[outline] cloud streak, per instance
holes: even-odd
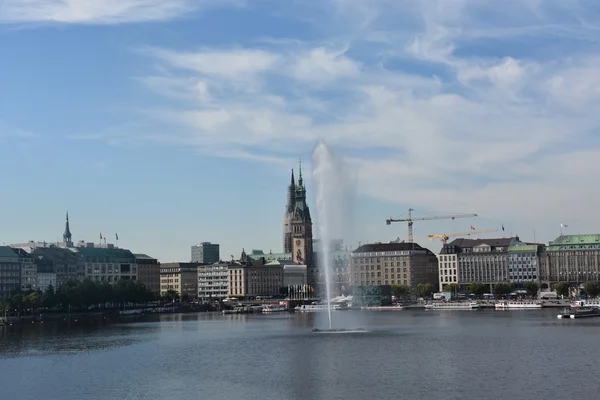
[[[241,6],[245,2],[241,0],[219,0],[219,4],[212,0],[104,0],[99,1],[93,0],[4,0],[0,5],[0,22],[9,23],[47,22],[77,24],[113,24],[139,22],[148,22],[170,20],[207,8],[225,6]]]
[[[311,34],[271,38],[244,38],[235,43],[180,49],[153,47],[140,48],[137,54],[160,64],[164,73],[151,72],[135,78],[149,91],[172,101],[169,106],[144,110],[144,115],[174,129],[167,135],[150,135],[146,138],[210,155],[279,163],[301,151],[309,151],[319,137],[351,156],[350,161],[360,172],[360,191],[367,196],[404,205],[419,204],[421,208],[476,212],[498,218],[510,212],[513,219],[525,221],[554,218],[565,204],[577,204],[582,223],[588,223],[583,215],[595,213],[595,205],[578,202],[581,197],[596,198],[600,190],[588,183],[593,180],[591,167],[600,154],[600,117],[596,110],[600,101],[600,80],[596,72],[600,53],[589,45],[600,40],[600,31],[588,16],[599,15],[598,7],[579,1],[522,2],[509,9],[495,2],[469,1],[418,1],[357,0],[352,2],[333,0],[305,6],[295,1],[293,11],[281,3],[267,2],[275,14],[315,18]]]

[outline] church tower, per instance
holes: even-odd
[[[294,211],[295,205],[295,192],[296,188],[293,169],[292,168],[291,178],[291,182],[288,187],[287,200],[286,210],[284,215],[283,230],[283,249],[284,253],[291,253],[293,248],[292,245],[292,236],[290,222]]]
[[[302,175],[301,164],[300,162],[298,183],[295,187],[294,196],[294,207],[290,221],[290,226],[292,242],[292,259],[298,263],[306,265],[309,269],[313,268],[312,220],[310,215],[310,211],[306,201],[306,189],[304,185]],[[312,280],[309,272],[309,283]]]
[[[66,216],[65,230],[63,234],[63,241],[67,247],[73,247],[72,238],[71,231],[70,233],[69,218],[68,213],[67,211]]]

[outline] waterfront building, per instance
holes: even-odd
[[[586,234],[582,235],[562,235],[552,241],[544,248],[540,254],[540,279],[550,287],[555,283],[564,282],[568,283],[573,287],[577,287],[582,283],[588,281],[592,281],[596,282],[600,280],[600,234]]]
[[[532,243],[521,243],[521,242],[508,246],[508,281],[519,286],[526,282],[536,282],[540,279],[539,272],[539,255],[544,245]]]
[[[272,296],[279,294],[284,285],[284,269],[282,265],[278,264],[264,264],[255,262],[251,265],[233,264],[228,266],[228,296],[239,297]]]
[[[284,253],[291,253],[293,260],[302,265],[307,265],[309,283],[313,284],[317,281],[317,276],[313,259],[313,248],[312,221],[309,208],[306,199],[306,189],[304,185],[302,174],[301,166],[300,164],[298,182],[295,182],[293,171],[292,170],[291,182],[288,188],[286,211],[284,215],[283,229],[284,245]]]
[[[23,249],[19,248],[13,248],[13,251],[19,256],[20,268],[20,280],[21,290],[25,292],[28,291],[37,289],[37,267],[35,263],[34,258],[27,252]]]
[[[137,269],[136,258],[129,250],[116,248],[110,244],[108,247],[97,247],[92,243],[88,243],[87,247],[78,247],[77,252],[84,264],[85,278],[98,282],[104,282],[113,283],[122,280],[137,280],[138,273]]]
[[[11,247],[5,246],[0,246],[0,300],[10,295],[16,290],[20,289],[20,281],[21,277],[19,256]]]
[[[38,275],[41,273],[53,273],[55,275],[53,288],[57,289],[70,279],[83,280],[85,276],[85,262],[79,255],[76,249],[63,248],[55,246],[45,247],[38,246],[32,249],[30,253],[34,259],[37,267]],[[47,290],[47,286],[39,286],[43,290]]]
[[[220,261],[220,245],[207,242],[203,242],[199,244],[191,246],[191,263],[197,263],[212,264]]]
[[[414,290],[419,283],[430,283],[436,287],[438,282],[438,272],[437,257],[428,249],[422,247],[416,243],[395,242],[375,243],[362,245],[351,253],[351,268],[352,282],[354,286],[370,286],[393,285],[399,284],[408,285]]]
[[[160,292],[160,264],[157,259],[151,257],[145,254],[134,254],[135,262],[137,266],[137,280],[145,285],[146,289],[154,293],[159,294]]]
[[[438,257],[438,266],[441,284],[454,283],[465,286],[472,283],[494,284],[509,281],[508,268],[508,246],[514,246],[520,242],[518,237],[510,238],[470,239],[458,238],[444,245]]]
[[[164,295],[170,290],[176,291],[182,300],[189,300],[195,298],[198,292],[198,267],[203,264],[195,263],[171,262],[173,263],[163,263],[160,267],[160,294]]]
[[[207,265],[199,265],[197,268],[198,291],[197,295],[199,299],[208,300],[212,299],[221,300],[227,297],[228,293],[228,266],[231,264],[221,262]]]
[[[43,292],[46,292],[50,287],[54,291],[57,287],[57,274],[54,272],[49,272],[46,270],[37,270],[37,288]]]

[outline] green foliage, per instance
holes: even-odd
[[[391,290],[392,294],[398,298],[405,298],[410,294],[410,290],[411,290],[409,285],[405,285],[399,284],[401,285],[391,285]]]
[[[167,292],[162,295],[162,299],[165,301],[171,302],[179,299],[179,293],[172,289],[169,289]]]
[[[509,283],[497,283],[494,289],[494,293],[501,296],[506,295],[512,292],[513,288],[513,285]]]
[[[596,282],[590,282],[592,281],[583,283],[583,289],[589,298],[590,297],[597,297],[600,293],[600,283]]]
[[[537,296],[538,290],[540,289],[539,285],[535,282],[526,282],[524,285],[526,291],[528,296],[533,297]]]
[[[556,292],[559,296],[569,296],[569,292],[570,288],[569,284],[565,282],[559,282],[561,283],[554,284],[553,287]]]
[[[487,289],[487,285],[485,285],[481,283],[471,283],[468,287],[469,294],[470,293],[472,293],[476,295],[480,296],[486,293]]]
[[[424,284],[422,283],[417,285],[416,289],[418,294],[422,297],[429,297],[433,294],[434,288],[432,284],[430,283],[426,283]]]
[[[32,291],[24,293],[18,291],[2,300],[0,306],[6,310],[37,309],[41,307],[49,308],[58,307],[64,309],[69,305],[74,308],[80,308],[92,306],[106,307],[107,303],[114,304],[126,302],[135,303],[144,303],[155,300],[156,296],[146,289],[145,285],[139,282],[130,280],[122,280],[112,284],[105,282],[97,282],[87,279],[82,281],[74,280],[69,280],[55,292],[51,286],[44,293]]]
[[[456,294],[458,287],[458,285],[454,283],[449,283],[451,284],[444,284],[443,286],[443,290],[446,291]]]

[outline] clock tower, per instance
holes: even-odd
[[[312,221],[309,208],[306,201],[306,189],[304,185],[300,162],[298,182],[295,185],[293,198],[294,202],[293,207],[290,208],[288,227],[291,241],[291,245],[292,259],[300,264],[307,265],[308,273],[308,284],[315,284],[315,275],[313,259],[312,226]]]

